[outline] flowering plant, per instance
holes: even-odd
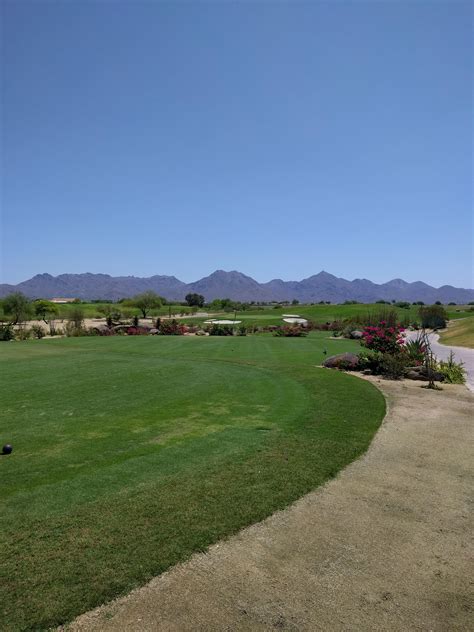
[[[274,331],[273,335],[279,337],[300,337],[307,336],[308,333],[306,329],[299,325],[286,325],[279,327]]]
[[[148,330],[145,328],[138,326],[132,326],[127,328],[127,334],[130,335],[144,335],[148,334]]]
[[[362,343],[366,348],[383,353],[398,354],[405,343],[402,333],[406,330],[399,325],[389,326],[386,321],[382,321],[376,326],[366,326],[362,334]]]
[[[404,351],[411,363],[418,366],[424,364],[426,350],[426,346],[421,338],[419,338],[406,342],[403,348]]]
[[[176,319],[171,320],[162,320],[159,328],[160,334],[165,335],[183,335],[187,329],[186,329],[185,325],[178,323]]]

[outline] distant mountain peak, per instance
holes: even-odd
[[[115,300],[151,290],[170,300],[182,301],[187,293],[196,292],[204,295],[206,300],[217,298],[229,298],[242,301],[290,301],[294,299],[304,302],[330,301],[334,303],[352,300],[363,302],[373,302],[380,299],[391,300],[423,301],[430,304],[438,300],[445,302],[467,303],[474,300],[474,290],[457,288],[447,285],[440,288],[434,288],[420,281],[408,283],[402,279],[396,278],[384,284],[377,284],[365,279],[355,279],[351,281],[333,275],[324,270],[300,281],[284,281],[276,278],[266,283],[259,283],[252,278],[236,270],[228,271],[217,269],[208,276],[192,283],[185,283],[173,276],[159,275],[144,278],[132,276],[113,277],[107,274],[96,274],[88,272],[81,274],[63,274],[55,277],[48,273],[43,273],[16,285],[0,284],[0,297],[17,290],[32,298],[75,297],[82,299],[107,299]]]
[[[384,285],[386,285],[394,287],[404,287],[408,285],[409,285],[409,283],[400,278],[396,278],[391,280]]]
[[[307,278],[316,279],[336,279],[337,277],[323,270],[318,273]]]

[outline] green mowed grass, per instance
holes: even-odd
[[[397,311],[401,320],[408,318],[412,321],[419,320],[418,311],[420,306],[412,306],[408,309],[397,308],[390,305],[376,304],[355,304],[347,305],[339,304],[321,305],[290,305],[275,308],[271,306],[267,306],[260,309],[248,310],[237,312],[237,319],[249,324],[260,325],[280,325],[283,314],[296,314],[318,323],[337,320],[343,320],[360,316],[364,317],[369,313],[377,313],[388,309]],[[99,310],[106,304],[100,303],[82,303],[78,305],[70,304],[58,305],[59,318],[67,318],[72,309],[79,307],[87,318],[104,317]],[[201,323],[207,319],[191,317],[192,310],[188,307],[178,305],[166,306],[151,310],[150,314],[153,318],[160,317],[166,317],[170,315],[189,314],[189,322]],[[450,318],[455,319],[472,315],[468,306],[460,306],[445,306]],[[234,312],[221,312],[214,317],[219,318],[233,319]],[[126,307],[125,310],[140,316],[140,309]],[[107,304],[108,306],[119,310],[124,308],[121,304]],[[204,307],[198,310],[205,312],[209,310]]]
[[[376,387],[353,376],[319,368],[325,347],[329,354],[359,348],[354,341],[329,340],[323,331],[298,340],[265,336],[228,338],[158,337],[77,338],[6,343],[0,345],[0,443],[13,443],[13,455],[0,457],[1,496],[0,501],[0,629],[43,629],[71,620],[74,616],[133,588],[221,538],[265,517],[323,483],[366,450],[384,415],[385,401]]]
[[[291,305],[274,308],[269,306],[259,309],[236,312],[237,319],[247,324],[261,326],[283,324],[282,318],[284,314],[295,314],[317,323],[322,323],[359,317],[364,318],[369,314],[378,314],[388,310],[397,312],[401,322],[408,318],[410,322],[420,321],[418,311],[420,306],[412,306],[408,309],[398,308],[390,305],[376,304],[357,304],[345,305],[332,304],[328,305]],[[472,314],[467,306],[445,306],[450,319],[462,318]],[[216,314],[215,318],[234,319],[234,312]],[[202,322],[207,319],[188,318],[185,322]]]

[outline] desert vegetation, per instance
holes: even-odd
[[[206,303],[202,295],[190,294],[183,304],[171,303],[151,291],[117,302],[108,301],[80,302],[57,305],[48,300],[40,299],[32,301],[20,293],[15,293],[0,300],[0,340],[17,337],[24,340],[36,333],[25,333],[34,321],[43,328],[44,335],[81,335],[114,334],[118,326],[121,334],[126,333],[126,325],[133,327],[141,333],[154,329],[153,324],[157,319],[164,320],[179,319],[180,323],[192,327],[199,325],[203,330],[209,314],[215,317],[224,314],[240,322],[248,334],[285,326],[282,322],[283,316],[290,311],[308,321],[307,329],[325,328],[345,336],[356,328],[388,319],[399,322],[404,326],[442,328],[450,320],[472,316],[473,306],[445,305],[424,306],[421,302],[412,303],[379,301],[375,304],[364,304],[349,300],[340,305],[324,302],[309,305],[267,304],[244,303],[225,298]],[[109,328],[106,333],[100,322]]]

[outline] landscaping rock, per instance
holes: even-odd
[[[405,375],[406,379],[417,380],[425,381],[428,379],[418,371],[413,370],[409,370]]]
[[[429,377],[429,374],[424,366],[420,366],[416,367],[412,367],[408,369],[405,375],[406,378],[414,380],[428,381]],[[444,375],[436,371],[432,371],[431,376],[434,381],[438,381],[442,382],[446,379]]]
[[[432,371],[431,373],[431,377],[434,381],[438,381],[442,382],[445,380],[445,376],[442,374],[436,371]],[[426,374],[427,376],[428,378],[428,374]]]
[[[350,337],[353,339],[362,339],[363,335],[363,333],[362,332],[358,330],[355,330],[350,333]]]
[[[328,368],[345,369],[356,369],[359,364],[359,358],[356,354],[350,353],[343,353],[327,358],[322,365]]]
[[[98,324],[91,328],[92,331],[95,331],[100,334],[104,334],[111,330],[109,328],[106,324]]]

